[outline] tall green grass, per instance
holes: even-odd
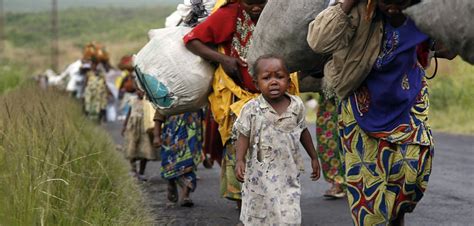
[[[26,70],[18,67],[12,64],[0,64],[0,95],[8,90],[12,89],[18,86],[19,85],[25,80],[26,76]]]
[[[44,91],[29,83],[0,97],[0,195],[0,225],[141,225],[152,224],[151,214],[144,205],[142,194],[138,187],[127,174],[128,165],[121,155],[114,150],[115,145],[105,131],[85,119],[82,114],[80,106],[64,94],[54,91]]]
[[[430,113],[430,123],[435,130],[453,133],[474,134],[474,67],[463,61],[458,57],[454,60],[449,62],[444,62],[440,65],[441,69],[436,78],[429,82],[431,90],[430,95],[431,106]]]

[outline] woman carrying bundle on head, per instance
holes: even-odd
[[[317,53],[330,53],[333,57],[324,67],[326,90],[334,91],[341,100],[339,107],[339,124],[346,178],[348,199],[354,225],[376,225],[381,224],[402,225],[405,213],[413,211],[417,203],[422,197],[429,179],[433,154],[433,143],[427,115],[429,107],[428,87],[425,78],[425,73],[417,59],[416,49],[419,44],[426,41],[433,42],[428,36],[418,30],[413,21],[405,16],[401,11],[414,4],[415,0],[381,0],[368,2],[361,0],[346,0],[321,12],[310,25],[307,39],[310,47]],[[433,43],[437,57],[453,58],[455,56],[444,49],[440,43]]]
[[[248,67],[245,61],[252,37],[252,33],[260,15],[268,0],[241,0],[234,2],[225,4],[212,14],[203,22],[198,25],[189,33],[184,38],[185,45],[191,52],[219,65],[214,75],[213,85],[212,83],[213,92],[209,97],[211,108],[214,118],[219,125],[219,130],[225,150],[222,166],[221,183],[221,195],[229,199],[237,201],[239,207],[240,206],[241,194],[241,185],[237,180],[234,172],[235,162],[235,149],[231,137],[231,128],[242,107],[246,102],[255,97],[258,92],[248,71]],[[292,88],[294,94],[296,91],[297,85],[292,82]]]

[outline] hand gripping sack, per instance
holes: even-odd
[[[308,24],[328,5],[328,0],[273,0],[268,2],[263,11],[254,30],[252,43],[247,56],[247,62],[251,65],[255,62],[258,57],[267,54],[276,54],[282,56],[285,60],[288,66],[289,71],[292,72],[303,70],[313,70],[311,69],[321,70],[327,57],[314,53],[307,43]]]
[[[472,64],[474,64],[474,27],[471,23],[474,19],[474,0],[425,0],[420,3],[413,6],[405,10],[405,11],[414,21],[420,30],[424,32],[434,39],[441,40],[446,47],[452,51],[458,53],[463,59]]]
[[[154,30],[154,36],[134,57],[134,63],[137,83],[140,89],[145,91],[147,97],[161,115],[173,115],[191,111],[196,111],[207,104],[207,99],[210,89],[210,85],[214,70],[211,64],[200,57],[195,55],[186,49],[181,38],[191,30],[191,28],[185,27],[172,27],[167,28]]]

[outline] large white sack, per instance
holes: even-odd
[[[184,25],[183,21],[185,21],[187,16],[192,12],[193,8],[193,2],[195,2],[196,1],[188,0],[184,0],[182,4],[178,4],[176,11],[166,18],[165,23],[165,27],[171,27]],[[199,4],[203,6],[205,10],[207,15],[210,15],[211,12],[216,2],[215,0],[200,0]],[[205,16],[198,19],[199,23],[206,19],[208,17],[206,16]]]
[[[266,54],[277,54],[282,56],[286,61],[291,72],[302,70],[318,69],[322,68],[324,64],[322,56],[314,53],[307,43],[308,24],[328,5],[329,0],[272,0],[267,3],[264,9],[255,28],[253,35],[253,40],[247,56],[247,61],[250,65],[254,63],[259,56]]]
[[[168,16],[165,20],[165,27],[171,27],[178,26],[182,21],[182,16],[181,16],[179,11],[174,11],[173,13]],[[149,31],[149,35],[150,37],[150,33]]]
[[[415,22],[419,29],[435,39],[440,40],[445,44],[448,49],[457,53],[465,60],[474,65],[474,27],[471,22],[474,21],[474,0],[423,0],[422,2],[409,8],[405,11]]]
[[[207,97],[209,93],[211,80],[214,72],[214,68],[210,63],[195,55],[186,49],[182,40],[183,36],[192,29],[188,27],[171,27],[155,30],[154,36],[134,57],[134,64],[137,75],[137,82],[141,90],[144,90],[149,100],[160,113],[164,115],[174,115],[197,110],[207,104]]]

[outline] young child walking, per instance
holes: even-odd
[[[180,205],[184,207],[192,207],[194,204],[190,197],[191,192],[195,191],[197,178],[195,173],[196,167],[201,160],[202,146],[202,120],[203,114],[201,110],[196,112],[187,112],[182,114],[169,116],[165,117],[156,112],[154,119],[155,123],[154,134],[154,139],[153,143],[155,147],[161,147],[160,152],[162,161],[161,176],[168,181],[168,193],[167,197],[170,202],[178,202],[180,198],[177,190],[178,184],[181,189],[181,200]]]
[[[144,104],[144,92],[140,90],[136,91],[137,96],[130,99],[130,104],[131,108],[127,115],[122,131],[122,134],[125,138],[126,146],[126,158],[130,161],[131,167],[131,175],[142,181],[146,181],[144,174],[146,166],[148,160],[156,160],[156,154],[151,147],[151,143],[144,124],[144,112],[143,108]],[[137,170],[136,162],[139,162],[139,169]]]
[[[316,181],[320,176],[320,169],[317,155],[310,134],[305,125],[305,111],[303,102],[299,97],[291,95],[286,92],[290,83],[289,74],[282,58],[274,55],[265,55],[258,58],[253,67],[254,73],[254,81],[261,94],[256,98],[248,102],[243,108],[234,125],[234,134],[237,138],[236,145],[237,152],[236,175],[238,180],[243,182],[242,191],[242,207],[240,219],[245,225],[264,225],[301,224],[301,214],[300,205],[301,187],[299,179],[300,172],[304,169],[303,163],[299,150],[300,141],[311,159],[312,168],[311,179]]]

